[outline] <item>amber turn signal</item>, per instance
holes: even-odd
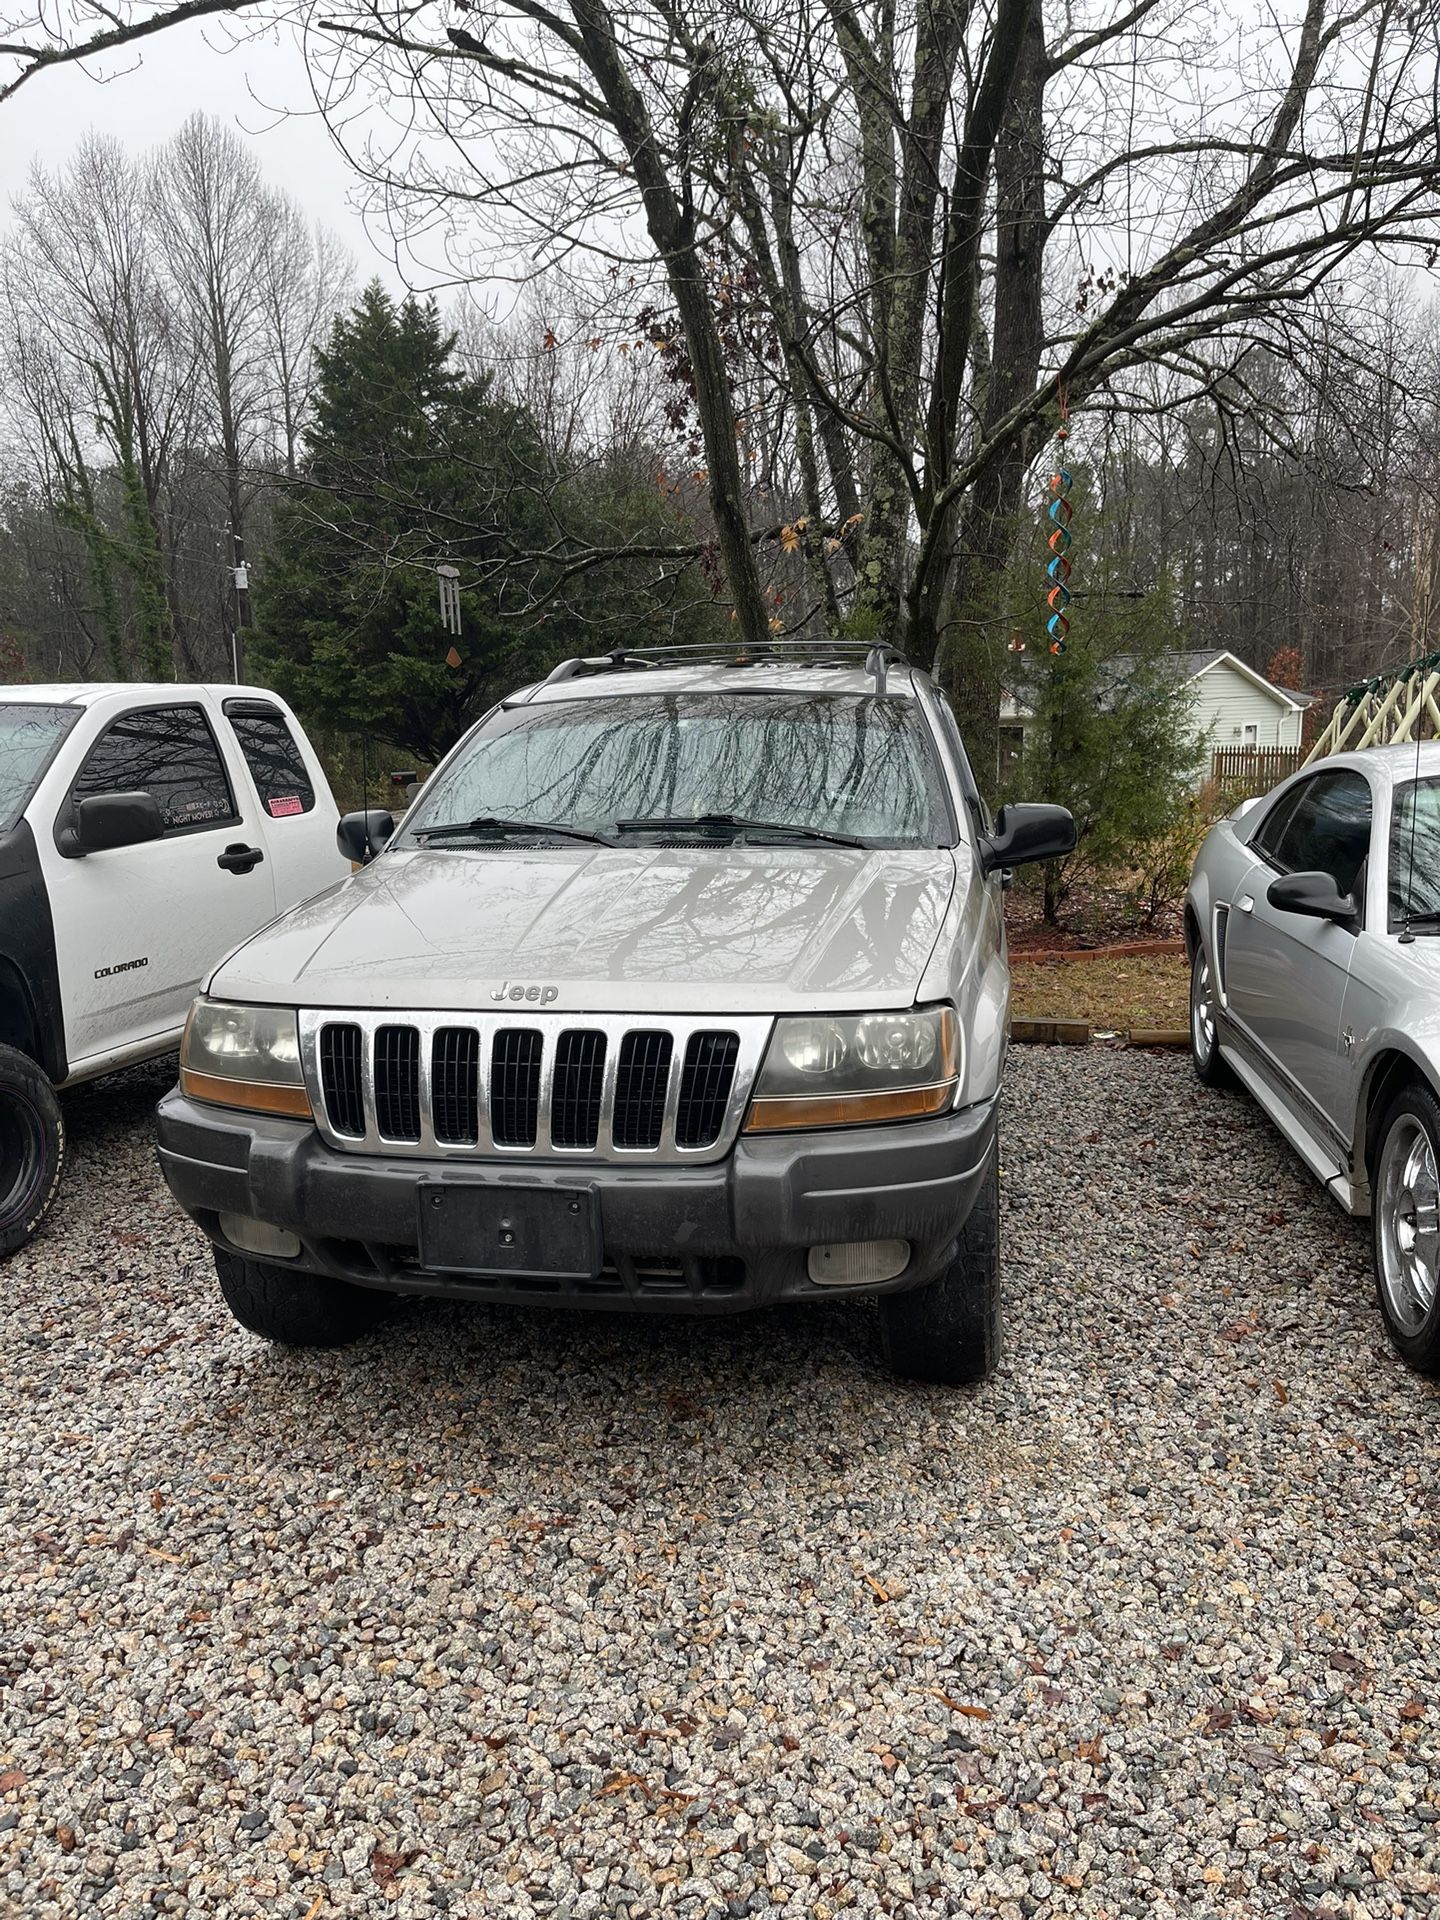
[[[760,1098],[753,1099],[745,1124],[746,1132],[852,1126],[931,1116],[947,1110],[955,1096],[956,1080],[949,1079],[928,1086],[880,1092]]]
[[[313,1119],[313,1110],[307,1093],[303,1086],[234,1080],[181,1067],[180,1088],[186,1095],[206,1103],[230,1108],[274,1114],[308,1120]]]

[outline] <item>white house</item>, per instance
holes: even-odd
[[[1206,738],[1208,754],[1224,749],[1297,749],[1301,746],[1303,717],[1311,696],[1274,685],[1232,653],[1224,650],[1177,652],[1168,656],[1187,683],[1194,727]],[[1000,715],[1002,763],[1022,755],[1031,716],[1027,706],[1008,692],[1003,696]],[[1114,667],[1123,672],[1124,659],[1115,660]]]

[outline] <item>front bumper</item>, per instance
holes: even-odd
[[[977,1195],[995,1140],[995,1103],[991,1101],[935,1119],[871,1128],[741,1139],[728,1159],[708,1166],[636,1168],[554,1161],[525,1163],[403,1159],[336,1152],[307,1123],[216,1108],[190,1100],[176,1089],[158,1108],[159,1159],[174,1197],[218,1245],[227,1246],[219,1214],[247,1215],[299,1236],[303,1253],[288,1265],[388,1291],[481,1300],[580,1305],[623,1311],[726,1313],[784,1300],[905,1290],[933,1278],[948,1262]],[[427,1271],[418,1264],[417,1183],[443,1175],[446,1180],[539,1187],[593,1185],[599,1200],[605,1264],[594,1281],[458,1276]],[[909,1241],[910,1264],[889,1282],[842,1287],[818,1285],[809,1279],[806,1252],[815,1244],[884,1239]]]

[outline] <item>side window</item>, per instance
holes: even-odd
[[[276,818],[302,814],[313,809],[316,797],[299,748],[283,714],[276,708],[260,701],[233,699],[224,702],[224,710],[236,735],[266,814]]]
[[[1264,816],[1256,830],[1249,835],[1249,846],[1271,864],[1278,864],[1276,849],[1294,810],[1308,788],[1309,782],[1302,782],[1288,790]]]
[[[1273,859],[1283,872],[1321,871],[1330,874],[1341,894],[1352,894],[1369,852],[1372,806],[1369,784],[1360,774],[1348,770],[1320,773],[1304,785],[1275,845]]]
[[[962,789],[976,831],[984,836],[993,830],[991,810],[979,791],[964,745],[957,720],[948,698],[936,687],[934,695],[946,741],[960,768]]]
[[[136,709],[114,721],[91,750],[72,787],[71,800],[103,794],[145,791],[159,803],[168,833],[180,833],[234,823],[238,818],[225,769],[205,713],[195,705]]]

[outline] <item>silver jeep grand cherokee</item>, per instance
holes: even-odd
[[[221,1291],[242,1324],[286,1345],[336,1345],[368,1328],[392,1293],[704,1314],[855,1292],[877,1295],[887,1356],[900,1374],[943,1384],[982,1379],[996,1363],[1000,1335],[996,1107],[1006,1042],[1008,982],[1001,895],[1008,867],[1068,851],[1075,829],[1063,809],[1013,806],[990,820],[951,713],[928,677],[887,648],[777,646],[759,658],[672,649],[572,661],[487,712],[443,762],[398,827],[380,811],[346,817],[340,843],[363,868],[241,945],[211,975],[186,1029],[179,1086],[159,1107],[160,1159],[174,1195],[213,1240]]]

